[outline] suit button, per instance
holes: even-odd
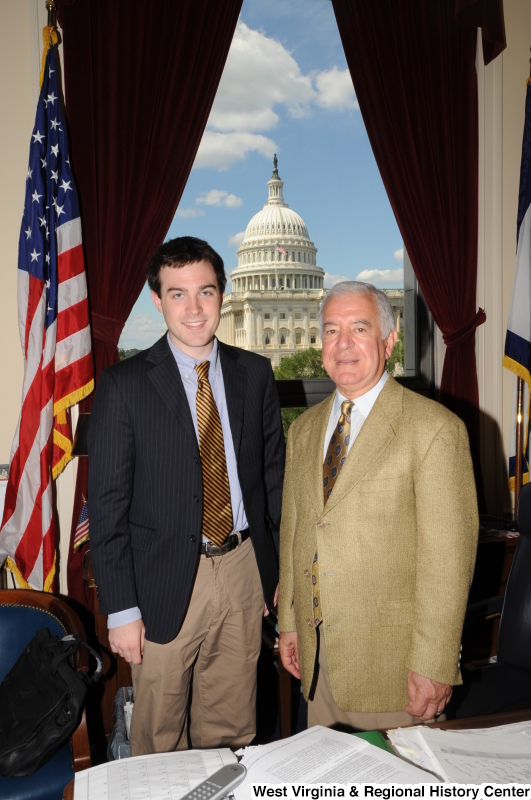
[[[194,461],[197,465],[199,462],[199,461],[197,457],[194,457]]]
[[[306,569],[305,568],[304,573],[305,577],[309,577],[310,575],[309,571]]]
[[[322,520],[317,523],[317,527],[322,528],[326,526],[327,522]]]
[[[196,537],[195,535],[191,535],[190,540],[191,538],[191,542],[195,543],[196,541]]]
[[[199,497],[196,495],[194,495],[194,502],[199,503]]]
[[[312,627],[313,624],[311,619],[307,619],[307,622],[308,626]]]

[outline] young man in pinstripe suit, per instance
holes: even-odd
[[[255,734],[256,666],[261,640],[261,618],[275,602],[278,578],[277,547],[284,463],[284,445],[278,397],[270,364],[260,356],[225,345],[215,338],[226,281],[222,259],[205,241],[186,236],[161,245],[150,260],[147,274],[153,300],[169,330],[153,347],[102,372],[92,411],[89,437],[91,525],[91,549],[102,613],[108,613],[110,648],[132,664],[135,701],[131,733],[132,755],[188,748],[249,745]]]

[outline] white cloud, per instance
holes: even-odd
[[[203,204],[209,206],[225,206],[231,208],[241,207],[243,201],[241,198],[224,190],[213,189],[207,192],[204,192],[196,198],[196,204]]]
[[[188,219],[189,218],[194,218],[200,216],[204,216],[205,212],[203,210],[190,207],[191,208],[182,209],[178,208],[176,212],[176,216]]]
[[[241,243],[243,240],[245,235],[245,231],[242,231],[235,234],[229,238],[228,242],[229,246],[234,247],[238,247]]]
[[[269,159],[278,148],[274,141],[263,134],[272,130],[279,124],[279,110],[282,106],[291,118],[306,117],[317,109],[342,111],[359,108],[356,99],[348,70],[340,70],[335,66],[329,70],[303,75],[295,58],[279,41],[249,27],[240,21],[237,26],[225,67],[203,138],[194,164],[195,168],[206,167],[226,169],[252,152],[257,152]]]
[[[350,280],[348,277],[337,274],[330,274],[325,271],[324,280],[324,288],[332,288],[336,284],[340,282]]]
[[[317,104],[329,110],[336,110],[359,109],[350,74],[348,70],[339,70],[335,65],[332,69],[318,73],[315,79],[318,95]]]
[[[257,152],[270,159],[278,148],[274,141],[262,135],[243,132],[222,133],[209,130],[205,130],[194,164],[194,168],[209,167],[223,170],[244,159],[249,152]]]
[[[404,278],[403,268],[399,268],[394,270],[386,270],[370,269],[361,271],[357,276],[356,280],[373,283],[372,284],[386,286],[391,283],[403,284],[403,276]]]
[[[239,22],[236,29],[220,84],[210,116],[209,125],[220,131],[244,131],[251,132],[269,130],[277,126],[278,116],[273,109],[276,104],[284,104],[292,115],[299,116],[316,96],[310,77],[302,74],[296,61],[280,42],[248,27],[245,23]]]
[[[404,259],[404,248],[402,247],[401,249],[395,250],[393,254],[394,258],[398,261],[403,261]]]
[[[152,345],[166,330],[166,326],[163,317],[154,310],[153,314],[157,313],[157,317],[152,317],[149,313],[143,312],[133,313],[128,319],[124,327],[119,344],[119,348],[130,349],[135,348],[144,349]]]

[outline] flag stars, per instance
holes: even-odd
[[[60,123],[61,122],[56,119],[50,121],[52,130],[56,130],[60,124]]]
[[[64,206],[59,206],[56,202],[55,206],[56,212],[59,219],[61,214],[65,214],[66,212],[63,211]]]
[[[39,143],[40,144],[41,143],[44,137],[42,134],[41,135],[38,129],[37,132],[35,134],[31,134],[33,135],[34,144],[37,140]]]
[[[46,168],[46,157],[40,159],[43,168]]]
[[[27,179],[31,179],[32,177],[33,170],[30,168],[28,168]]]
[[[48,289],[50,288],[51,284],[51,282],[49,278],[45,283],[45,288]],[[47,261],[49,261],[49,255],[47,255],[46,258]]]
[[[25,232],[28,240],[31,236],[32,232],[30,227],[28,227],[28,228]]]
[[[45,257],[46,262],[49,264],[50,264],[50,255],[48,252]]]
[[[44,101],[46,105],[47,106],[49,102],[52,103],[53,106],[55,101],[57,98],[52,91],[52,94],[48,94],[48,96],[46,100],[44,100]]]
[[[40,223],[40,227],[46,227],[46,217],[44,214],[42,218],[38,218]]]
[[[36,189],[32,196],[32,202],[39,202],[40,198],[44,195],[41,194],[40,196],[37,191]]]
[[[34,261],[36,262],[40,256],[41,254],[42,253],[37,253],[35,248],[34,247],[34,251],[30,254],[32,263]]]
[[[51,154],[52,154],[57,157],[58,155],[59,149],[59,145],[57,144],[53,146],[51,146]]]
[[[67,190],[71,190],[72,192],[72,189],[70,185],[71,181],[66,182],[63,178],[62,183],[59,188],[64,190],[66,192]]]
[[[58,171],[55,171],[51,170],[51,177],[57,184],[58,178]]]

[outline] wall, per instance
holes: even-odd
[[[479,198],[478,305],[487,311],[487,323],[479,328],[476,335],[480,405],[482,409],[482,466],[489,512],[497,514],[511,514],[514,497],[507,489],[508,448],[511,435],[511,416],[514,380],[512,374],[502,367],[504,341],[512,289],[515,262],[517,206],[526,85],[528,75],[531,38],[531,4],[525,0],[504,0],[507,47],[500,58],[485,68],[478,56],[479,128],[480,157]]]

